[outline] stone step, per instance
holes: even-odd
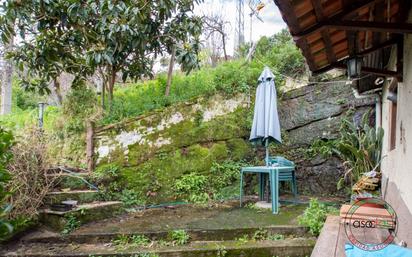
[[[262,234],[267,235],[281,235],[284,237],[304,237],[309,236],[308,229],[302,226],[288,225],[278,225],[280,226],[258,227],[236,228],[208,229],[193,229],[185,230],[193,241],[220,241],[235,240],[243,237],[247,235],[250,240],[256,235]],[[20,240],[25,243],[105,243],[109,243],[120,236],[125,236],[142,235],[154,241],[167,239],[169,231],[153,231],[133,233],[115,232],[109,232],[97,233],[91,232],[87,233],[76,231],[68,235],[63,235],[43,230],[38,231],[38,232],[30,234]]]
[[[39,213],[40,220],[43,224],[52,229],[60,231],[64,229],[68,224],[70,219],[72,220],[71,223],[79,225],[94,221],[100,220],[114,216],[123,212],[123,206],[122,202],[116,201],[97,202],[99,201],[95,202],[77,205],[75,208],[69,211],[55,211],[48,208],[42,209]]]
[[[153,257],[157,256],[162,257],[204,257],[208,256],[243,257],[270,257],[274,256],[283,257],[302,257],[310,255],[316,240],[315,238],[290,238],[282,240],[244,241],[215,241],[203,242],[195,241],[183,246],[164,246],[156,244],[145,247],[130,245],[117,246],[112,244],[48,244],[30,244],[22,245],[8,249],[6,248],[0,251],[0,256],[19,256],[36,257],[40,256],[59,257],[79,257],[102,256],[144,256]]]
[[[68,191],[58,191],[50,192],[46,195],[44,204],[49,205],[59,203],[66,200],[74,200],[78,201],[78,204],[88,203],[100,200],[100,196],[98,191],[96,190],[72,190]]]

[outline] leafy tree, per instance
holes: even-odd
[[[23,39],[10,56],[17,62],[20,69],[25,69],[28,76],[22,80],[22,85],[26,88],[44,93],[48,93],[48,82],[56,80],[57,76],[63,72],[67,72],[75,75],[74,86],[84,78],[98,72],[103,79],[102,105],[104,105],[104,89],[108,91],[108,100],[111,106],[116,75],[121,74],[123,81],[128,78],[137,79],[143,76],[152,76],[152,70],[153,60],[160,54],[176,49],[176,59],[185,71],[189,71],[198,66],[197,54],[200,47],[199,38],[201,31],[201,19],[191,13],[195,4],[202,0],[84,0],[6,0],[2,5],[4,15],[0,19],[1,40],[6,41],[18,32]]]
[[[270,67],[275,74],[284,74],[293,77],[297,77],[304,74],[306,70],[305,65],[305,61],[300,51],[296,46],[288,30],[284,29],[270,37],[263,36],[257,43],[252,59]],[[248,54],[250,46],[249,44],[245,44],[240,47],[240,53],[244,58]]]
[[[276,34],[270,37],[262,37],[258,42],[256,47],[255,56],[260,59],[268,65],[276,69],[279,73],[294,77],[301,75],[305,72],[305,62],[303,57],[301,53],[293,41],[292,37],[287,29],[284,29]]]

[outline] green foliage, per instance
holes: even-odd
[[[168,235],[168,241],[173,242],[171,243],[175,246],[184,245],[188,243],[190,238],[189,234],[184,230],[180,229],[178,230],[174,230],[169,232]]]
[[[0,244],[1,242],[2,241],[6,241],[12,238],[16,235],[28,229],[37,225],[37,224],[36,220],[30,219],[23,217],[19,217],[17,218],[11,219],[7,221],[11,226],[12,227],[12,231],[10,232],[7,227],[0,228]]]
[[[97,102],[97,97],[93,90],[90,89],[84,85],[78,87],[71,90],[63,102],[63,106],[62,111],[66,121],[64,126],[66,131],[69,133],[80,133],[84,132],[85,128],[85,123],[86,119],[91,118],[96,114],[98,109]]]
[[[134,190],[128,189],[123,189],[119,195],[119,200],[123,203],[125,207],[131,207],[140,205],[144,205],[145,203],[142,196],[141,197],[141,193]]]
[[[115,96],[111,113],[106,113],[100,123],[107,124],[119,121],[126,118],[140,115],[150,110],[172,105],[172,104],[188,100],[195,97],[214,93],[218,91],[231,95],[241,92],[251,92],[256,85],[258,77],[264,66],[254,62],[249,64],[239,61],[230,61],[222,64],[215,68],[210,68],[206,67],[187,75],[180,73],[175,74],[172,81],[170,95],[164,96],[166,84],[166,76],[160,75],[154,80],[140,82],[123,87],[118,87],[114,93]]]
[[[305,210],[304,214],[298,217],[298,221],[300,225],[303,225],[309,227],[309,231],[314,235],[317,236],[319,235],[328,214],[332,212],[336,212],[336,209],[329,207],[322,203],[321,203],[316,199],[311,199],[309,205],[309,207]]]
[[[109,163],[110,164],[103,165],[96,168],[92,175],[92,180],[97,184],[107,184],[114,181],[120,176],[120,172],[121,168],[117,164]]]
[[[244,244],[248,242],[249,240],[249,235],[245,234],[239,238],[236,238],[236,242],[237,240],[240,244]]]
[[[119,235],[117,236],[112,241],[112,242],[114,245],[123,247],[127,245],[128,243],[129,245],[130,240],[130,236],[128,235]]]
[[[335,155],[342,159],[346,170],[344,176],[338,182],[338,189],[343,188],[348,181],[351,187],[363,174],[372,170],[379,171],[380,163],[382,159],[381,152],[384,133],[383,129],[381,127],[377,130],[369,125],[370,112],[366,112],[363,116],[360,124],[357,126],[347,119],[348,118],[342,119],[339,138],[332,140],[316,140],[312,145],[305,153],[307,158],[312,158],[319,154],[325,158]]]
[[[262,71],[263,66],[256,63],[246,64],[242,62],[226,62],[216,68],[213,73],[213,82],[217,90],[222,91],[227,94],[232,95],[239,92],[249,92],[257,83],[257,79],[259,75]]]
[[[236,162],[231,160],[227,160],[221,163],[217,162],[213,162],[208,175],[202,175],[195,173],[187,174],[176,180],[174,187],[174,190],[177,196],[190,202],[197,203],[204,203],[212,199],[218,200],[224,198],[228,198],[233,196],[233,194],[238,194],[238,185],[237,181],[239,178],[239,169],[247,164],[243,162]],[[232,187],[234,187],[235,192],[233,192]]]
[[[5,189],[6,184],[10,179],[10,175],[7,170],[6,167],[8,163],[12,157],[11,147],[13,146],[14,142],[14,138],[12,133],[0,127],[0,234],[7,234],[7,232],[12,232],[13,228],[10,223],[5,220],[6,213],[10,211],[11,206],[6,204],[4,200],[8,193]]]
[[[12,83],[12,89],[13,93],[12,96],[13,106],[12,108],[20,110],[32,110],[38,108],[38,103],[40,102],[44,102],[46,101],[45,97],[42,96],[34,92],[27,91],[22,88],[19,84],[20,80],[16,78],[13,78]]]
[[[293,41],[292,37],[287,29],[283,29],[283,30],[276,34],[270,37],[263,37],[258,41],[255,52],[255,58],[259,60],[273,69],[275,73],[279,73],[287,75],[292,77],[296,77],[304,74],[305,70],[305,62],[303,57],[301,53]]]
[[[212,69],[206,68],[201,70],[195,71],[188,75],[180,73],[175,74],[172,81],[170,95],[165,97],[164,93],[166,86],[166,76],[162,74],[153,80],[139,82],[134,84],[129,84],[124,87],[119,87],[115,90],[112,111],[107,113],[100,122],[103,124],[107,124],[119,121],[123,119],[140,115],[151,110],[160,108],[213,92],[215,88],[212,82],[212,77],[208,77]]]
[[[259,241],[266,240],[270,240],[275,241],[282,240],[284,239],[284,235],[280,234],[272,234],[267,231],[268,230],[262,229],[256,230],[252,237],[252,240]]]
[[[316,139],[312,144],[310,148],[306,149],[305,154],[306,158],[309,159],[314,157],[319,154],[320,155],[324,158],[327,158],[331,156],[335,153],[334,150],[338,143],[337,140],[324,140]]]
[[[217,253],[216,257],[223,257],[227,256],[228,251],[227,251],[225,246],[223,245],[218,245],[217,249]]]
[[[209,184],[211,188],[210,190],[212,194],[214,199],[231,198],[229,197],[237,196],[239,192],[238,187],[239,173],[241,168],[247,166],[247,163],[243,161],[237,161],[227,160],[220,163],[215,161],[212,165],[210,172]]]
[[[69,234],[76,229],[80,227],[81,223],[80,222],[77,218],[77,217],[72,214],[69,214],[65,216],[66,222],[62,231],[62,234]]]
[[[215,162],[212,165],[211,170],[210,170],[213,177],[210,182],[211,182],[213,187],[215,190],[219,190],[225,187],[230,185],[239,178],[239,175],[240,169],[246,165],[246,163],[241,161],[240,162],[236,162],[231,160],[227,160],[221,163]]]
[[[275,241],[284,240],[285,236],[281,234],[271,234],[273,235],[268,235],[267,239],[270,240]]]
[[[177,195],[180,197],[184,198],[189,201],[195,203],[204,203],[209,200],[209,196],[206,192],[206,189],[208,180],[206,176],[202,175],[198,175],[194,173],[192,173],[183,176],[175,182],[174,188]]]
[[[382,158],[381,154],[384,132],[383,128],[379,127],[377,130],[369,125],[370,112],[366,112],[362,118],[362,122],[358,128],[352,123],[345,119],[342,121],[342,125],[340,129],[340,137],[334,150],[339,157],[343,160],[346,168],[345,177],[340,180],[339,186],[343,185],[343,180],[349,180],[351,185],[352,185],[365,173],[373,170],[378,171]]]
[[[133,79],[151,75],[152,70],[153,58],[165,52],[171,52],[173,46],[177,47],[176,58],[184,70],[189,71],[197,67],[197,56],[200,46],[199,37],[201,33],[201,19],[191,13],[197,0],[161,1],[136,2],[127,0],[117,1],[107,0],[96,2],[91,0],[85,1],[67,1],[63,0],[39,2],[35,0],[18,2],[10,0],[2,4],[0,24],[1,38],[6,43],[16,34],[20,34],[22,41],[16,48],[11,55],[21,71],[27,71],[27,75],[22,81],[22,85],[31,90],[36,90],[42,93],[49,93],[48,82],[55,80],[63,71],[77,76],[73,84],[77,85],[88,76],[103,70],[104,82],[111,94],[116,73],[121,72],[124,81],[129,77]],[[38,14],[42,14],[42,19],[38,19]]]
[[[113,238],[112,242],[116,247],[121,248],[125,248],[130,246],[135,247],[146,247],[150,244],[151,240],[145,236],[143,235],[119,235],[114,239]]]
[[[139,192],[133,189],[124,188],[124,186],[119,180],[121,176],[121,168],[117,164],[109,163],[110,164],[103,165],[99,167],[93,172],[91,180],[92,180],[94,184],[99,184],[99,189],[100,197],[104,200],[117,200],[122,202],[125,207],[132,207],[145,204],[144,196],[143,196],[141,191]]]
[[[252,237],[252,240],[258,241],[262,240],[266,240],[268,236],[268,231],[264,229],[260,229],[256,231],[255,232]]]

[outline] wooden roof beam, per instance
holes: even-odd
[[[328,34],[327,29],[323,29],[321,32],[322,38],[323,39],[328,60],[329,63],[333,63],[336,62],[336,56],[332,48],[332,44],[329,33]],[[313,8],[314,8],[316,17],[318,22],[321,22],[325,20],[325,17],[322,10],[322,6],[320,0],[311,0]]]
[[[323,27],[328,27],[342,30],[353,31],[365,31],[382,32],[397,33],[402,34],[406,33],[411,34],[412,32],[412,23],[395,23],[381,22],[359,21],[336,21],[334,22],[324,23]]]
[[[296,33],[296,28],[292,28],[294,24],[290,24],[292,35],[295,41],[299,41],[301,38],[318,31],[324,28],[327,23],[333,22],[337,22],[342,20],[348,16],[353,14],[357,12],[361,9],[373,5],[384,0],[360,0],[348,6],[344,6],[344,10],[341,12],[333,16],[328,18],[328,20],[317,24],[303,31]],[[282,3],[284,1],[274,0],[277,5],[279,6],[282,11],[285,11],[283,7],[288,5]],[[289,14],[294,14],[292,13],[285,12],[286,20],[290,19]]]
[[[369,67],[362,67],[361,70],[362,73],[374,74],[375,75],[387,77],[394,77],[398,78],[400,74],[398,71],[394,71],[382,69],[373,68]],[[342,69],[346,69],[347,68],[346,65],[342,64],[336,64],[335,63],[334,68]]]
[[[386,41],[380,44],[364,50],[356,54],[358,56],[364,56],[371,53],[376,51],[399,43],[401,39],[399,38],[393,38],[391,39]],[[346,69],[345,63],[346,61],[352,57],[353,56],[351,56],[339,61],[331,64],[320,69],[316,70],[312,72],[313,75],[317,75],[328,71],[334,68],[341,67],[339,68],[345,67]]]

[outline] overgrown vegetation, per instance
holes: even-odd
[[[309,207],[305,210],[304,214],[298,217],[298,221],[300,225],[306,226],[309,227],[309,230],[313,235],[318,236],[323,226],[327,216],[330,213],[336,213],[337,211],[336,209],[319,202],[318,199],[315,198],[310,200]]]
[[[6,214],[11,210],[11,205],[7,204],[5,201],[6,196],[8,195],[8,191],[6,189],[7,183],[10,179],[10,175],[6,168],[8,163],[12,157],[11,147],[12,147],[14,143],[14,139],[12,133],[0,127],[0,240],[7,234],[12,232],[13,228],[10,223],[6,219]]]
[[[113,245],[120,249],[124,249],[132,247],[151,247],[155,245],[166,246],[180,246],[189,243],[190,235],[184,230],[171,230],[165,239],[161,239],[157,241],[153,241],[146,236],[138,234],[132,235],[120,235],[111,241]]]
[[[9,164],[8,169],[12,178],[8,184],[7,189],[10,193],[6,198],[7,202],[12,205],[12,209],[8,216],[11,220],[22,218],[30,220],[36,218],[39,207],[43,204],[44,197],[50,192],[54,184],[54,180],[51,176],[47,176],[47,171],[50,165],[47,155],[47,143],[38,130],[31,128],[26,130],[25,134],[18,137],[18,140],[12,148],[13,158]]]
[[[128,78],[136,79],[151,75],[154,60],[159,54],[176,52],[176,60],[184,70],[189,71],[198,66],[197,54],[200,49],[201,19],[192,13],[194,5],[201,1],[152,1],[142,4],[131,1],[107,1],[83,3],[64,1],[49,2],[27,1],[21,2],[7,1],[1,6],[2,18],[0,24],[1,39],[6,45],[16,34],[20,35],[21,44],[16,45],[10,54],[20,71],[26,73],[21,79],[22,84],[25,88],[43,93],[50,91],[48,83],[52,82],[57,92],[61,90],[57,80],[59,75],[65,72],[75,75],[74,85],[97,73],[101,76],[103,89],[107,89],[109,103],[111,107],[116,76],[120,73],[124,81]],[[38,19],[37,13],[41,13],[42,19]],[[102,90],[102,101],[106,91]]]
[[[189,234],[184,230],[182,229],[178,229],[180,230],[173,230],[169,232],[168,237],[167,237],[169,242],[170,242],[175,246],[184,245],[188,243],[190,238]]]
[[[272,57],[280,58],[278,64],[268,59],[272,63],[262,63],[261,54],[266,49],[293,45],[290,36],[282,32],[282,40],[275,38],[265,43],[265,39],[259,43],[256,58],[249,63],[239,60],[225,62],[215,68],[203,67],[188,75],[178,71],[173,78],[169,97],[164,95],[167,79],[165,74],[158,74],[154,80],[142,80],[136,83],[118,84],[114,90],[113,104],[111,110],[103,110],[99,104],[101,98],[91,84],[85,85],[84,80],[76,79],[69,91],[65,92],[61,105],[47,105],[44,115],[44,127],[41,135],[34,133],[38,116],[37,108],[39,100],[55,104],[46,96],[42,96],[36,92],[23,90],[18,84],[23,84],[28,89],[40,86],[40,91],[45,90],[46,80],[53,80],[61,71],[54,60],[52,66],[39,66],[27,77],[14,78],[13,114],[0,117],[1,124],[14,131],[19,143],[15,146],[16,157],[9,169],[13,172],[13,181],[8,183],[7,198],[13,205],[13,210],[8,214],[17,227],[34,219],[45,194],[50,188],[51,182],[45,177],[46,167],[64,165],[85,168],[85,130],[87,121],[94,121],[99,125],[107,125],[154,110],[198,97],[218,93],[231,96],[241,92],[253,95],[257,79],[265,64],[276,70],[281,69],[282,58],[286,58],[284,64],[291,66],[293,61],[304,63],[301,59],[287,56],[285,52],[273,53]],[[137,175],[131,167],[126,169],[119,163],[112,163],[98,167],[91,180],[94,184],[98,184],[103,200],[120,200],[128,207],[139,205],[145,205],[149,198],[158,194],[168,194],[170,198],[181,199],[196,203],[205,203],[211,200],[227,199],[238,195],[238,174],[240,167],[246,165],[242,160],[249,149],[234,140],[230,139],[226,142],[217,143],[209,149],[209,145],[197,144],[184,149],[156,155],[157,161],[141,167],[141,172]],[[172,182],[165,186],[165,180],[170,178],[163,175],[162,158],[175,159],[178,157],[180,168],[185,167],[190,160],[202,160],[201,164],[193,163],[197,170],[185,170],[171,178]],[[110,65],[103,52],[98,50],[86,54],[98,66]],[[69,233],[79,225],[75,217],[68,216],[64,233]],[[199,119],[194,120],[204,133],[209,129],[207,124],[202,127],[202,113],[199,113]],[[135,182],[145,176],[150,176],[150,181],[141,187]],[[34,188],[29,188],[21,185],[34,178]],[[281,90],[283,77],[279,75],[277,89]],[[178,53],[186,56],[191,54],[190,48]],[[2,200],[6,197],[6,193],[0,191],[0,203],[4,206]],[[234,113],[231,122],[238,119],[241,114]],[[28,203],[27,195],[33,195],[36,199]],[[181,239],[176,239],[177,243],[184,241],[184,234],[180,233]],[[19,53],[13,57],[18,58],[24,55],[19,48]],[[50,76],[46,79],[39,71],[44,71]],[[177,162],[170,161],[170,169],[176,169],[173,165]],[[7,176],[0,176],[5,186]],[[288,46],[290,53],[294,55],[296,51]],[[52,45],[53,50],[60,45]],[[31,68],[35,65],[32,58]],[[64,2],[58,2],[66,7]],[[34,81],[40,76],[40,81]],[[191,153],[186,155],[185,150]],[[132,177],[129,181],[123,181]]]
[[[112,242],[116,247],[122,249],[122,248],[131,247],[146,247],[150,245],[151,244],[151,240],[147,237],[143,235],[118,235]]]
[[[259,241],[268,240],[273,241],[284,240],[285,238],[285,236],[281,234],[272,233],[265,229],[257,229],[250,237],[248,234],[244,234],[244,235],[236,239],[236,241],[240,244],[244,244],[250,241]]]
[[[81,223],[77,218],[76,216],[72,214],[69,214],[65,216],[66,222],[64,225],[62,232],[62,234],[69,234],[75,230],[80,227]]]
[[[257,43],[254,56],[254,61],[265,64],[271,68],[277,77],[276,81],[278,85],[282,83],[283,75],[294,77],[302,76],[306,72],[304,59],[300,51],[295,44],[288,30],[286,28],[281,30],[281,31],[270,37],[263,36]],[[247,54],[249,45],[243,49],[243,56]]]
[[[229,198],[238,194],[238,183],[236,183],[239,178],[239,171],[241,167],[246,165],[246,163],[239,161],[235,162],[235,161],[228,160],[221,163],[215,162],[212,165],[209,176],[193,173],[184,175],[175,182],[174,189],[178,197],[194,203],[204,203],[210,200],[218,200],[224,198]],[[235,192],[229,192],[232,191],[228,187],[232,185],[236,185]]]
[[[319,140],[315,141],[307,152],[309,157],[319,154],[325,158],[335,155],[342,159],[345,169],[344,177],[340,178],[338,182],[338,190],[349,184],[351,188],[355,182],[356,183],[363,174],[373,170],[379,172],[380,163],[382,159],[381,152],[384,133],[383,128],[379,127],[376,131],[375,127],[370,125],[370,112],[366,112],[362,117],[362,118],[358,125],[346,118],[342,120],[339,139],[331,140]]]

